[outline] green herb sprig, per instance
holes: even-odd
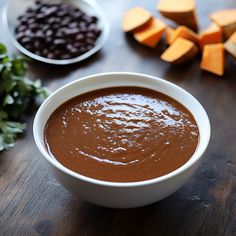
[[[27,61],[25,57],[19,56],[9,56],[6,47],[0,43],[0,151],[6,150],[14,146],[18,134],[23,132],[26,128],[26,124],[21,122],[21,117],[26,110],[32,105],[38,95],[39,96],[45,99],[48,95],[48,90],[42,86],[40,80],[32,81],[26,77],[27,65]]]

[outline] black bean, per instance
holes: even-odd
[[[50,27],[50,25],[46,24],[45,24],[41,27],[44,32],[46,32]]]
[[[42,51],[42,55],[45,56],[47,56],[49,52],[47,48],[44,48]]]
[[[93,31],[97,29],[97,25],[95,24],[90,24],[88,27],[89,32],[90,31]]]
[[[33,12],[29,12],[25,14],[25,17],[28,19],[34,18],[35,17],[35,13]]]
[[[63,26],[67,26],[71,21],[72,20],[71,17],[64,17],[62,21],[61,22],[62,27]]]
[[[26,24],[27,25],[28,24],[28,20],[27,17],[23,16],[22,18],[21,16],[20,23],[22,24]]]
[[[83,21],[82,20],[79,24],[79,27],[82,28],[86,28],[86,23]]]
[[[52,44],[54,39],[52,38],[54,37],[47,37],[45,41],[46,41],[47,44],[51,45]]]
[[[86,33],[87,31],[87,27],[85,26],[86,27],[81,26],[80,29],[81,34],[82,33]]]
[[[37,22],[41,22],[45,19],[45,15],[42,13],[38,13],[36,16],[36,20]]]
[[[81,46],[83,47],[80,47],[80,52],[83,53],[87,51],[86,47],[85,46]]]
[[[29,25],[29,29],[33,32],[35,32],[40,29],[38,25],[39,24],[33,23]]]
[[[16,32],[21,32],[26,30],[27,28],[27,26],[25,25],[18,25],[17,29],[16,27]]]
[[[96,34],[97,38],[101,33],[101,30],[97,28],[92,31]]]
[[[69,54],[63,54],[62,56],[61,54],[61,59],[70,59],[71,57],[71,55]]]
[[[16,34],[16,39],[28,50],[46,58],[57,59],[69,59],[80,55],[90,50],[94,47],[96,40],[101,32],[97,25],[98,18],[95,16],[90,16],[81,11],[80,9],[72,5],[65,3],[57,3],[57,2],[48,4],[41,0],[37,2],[36,7],[27,9],[25,14],[18,18],[19,22],[15,30]]]
[[[65,29],[64,31],[67,36],[76,36],[79,32],[80,31],[76,28],[71,28],[73,29]]]
[[[77,48],[73,47],[71,47],[69,51],[72,55],[75,55],[77,52]]]
[[[83,16],[83,13],[79,12],[74,12],[72,15],[73,18],[79,20],[81,20]]]
[[[36,54],[40,56],[42,55],[41,51],[37,50],[36,49],[35,54]]]
[[[88,38],[86,38],[86,44],[89,45],[93,45],[94,43],[94,39]]]
[[[91,51],[89,50],[93,49],[94,45],[87,45],[87,51]]]
[[[58,30],[56,29],[60,28],[60,24],[58,23],[53,23],[55,24],[51,24],[51,28],[55,30]]]
[[[36,40],[35,42],[34,40],[34,47],[39,50],[42,50],[44,46],[44,44],[40,41]]]
[[[55,54],[51,52],[47,54],[47,58],[51,59],[55,59]]]
[[[67,50],[69,50],[74,46],[71,44],[67,44],[66,47]]]
[[[21,38],[21,41],[20,41],[23,45],[31,42],[31,38],[29,37],[25,37]]]
[[[20,32],[16,35],[16,39],[19,41],[21,41],[22,38],[26,36],[25,35],[24,32]]]
[[[62,10],[59,11],[55,14],[59,17],[63,17],[68,16],[68,13],[66,11]]]
[[[42,30],[38,30],[35,34],[35,38],[39,39],[40,40],[41,40],[45,39],[45,36]]]
[[[92,19],[92,23],[97,23],[98,19],[96,16],[92,16],[91,19]]]
[[[56,37],[59,38],[63,38],[64,34],[62,31],[57,31],[55,34]]]
[[[27,23],[27,25],[30,24],[35,23],[35,19],[34,18],[30,18]]]
[[[66,46],[67,52],[72,55],[73,55],[77,54],[78,50],[75,46],[76,45],[72,44],[74,45],[70,44]]]
[[[79,42],[75,42],[74,45],[77,49],[78,48],[82,46],[83,45]]]
[[[28,29],[25,31],[25,35],[31,37],[32,37],[33,33],[30,29]]]
[[[34,12],[34,9],[30,7],[25,11],[28,13]]]
[[[79,42],[82,42],[86,39],[85,38],[84,34],[81,33],[77,35],[75,39],[75,40]]]
[[[96,40],[96,34],[93,32],[90,32],[86,33],[86,38],[90,38],[91,39]]]
[[[50,17],[48,20],[48,24],[52,25],[56,23],[60,23],[61,21],[61,19],[57,17]]]
[[[82,18],[85,23],[90,22],[92,20],[90,16],[86,15],[85,14]]]
[[[71,28],[76,28],[78,26],[77,22],[72,22],[70,23],[69,23],[68,27]]]
[[[25,44],[24,46],[27,50],[32,51],[34,50],[34,48],[33,44],[29,43]]]
[[[59,49],[56,49],[54,52],[54,53],[56,57],[60,57],[62,53],[63,52]]]
[[[46,17],[50,16],[55,15],[56,11],[57,13],[58,8],[55,6],[53,6],[44,11],[45,17]]]
[[[66,43],[64,39],[55,39],[54,42],[55,45],[58,46],[65,46],[65,42]]]
[[[49,8],[45,6],[41,6],[43,7],[40,7],[40,12],[43,13]]]
[[[46,36],[49,37],[47,36],[52,36],[53,35],[53,31],[50,29],[49,28],[46,32]]]

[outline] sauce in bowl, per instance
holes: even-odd
[[[101,180],[116,182],[130,182],[141,181],[156,178],[169,173],[180,167],[188,161],[194,153],[197,147],[199,139],[199,131],[195,120],[193,116],[185,107],[175,100],[163,94],[153,90],[137,87],[118,87],[114,88],[107,88],[86,93],[69,100],[60,106],[53,112],[48,121],[44,133],[45,143],[49,153],[57,159],[64,166],[82,175]]]

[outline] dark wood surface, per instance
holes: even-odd
[[[32,122],[35,114],[30,114],[27,118],[28,129],[24,136],[18,139],[16,146],[11,150],[0,154],[0,235],[157,235],[236,235],[236,90],[236,61],[227,55],[226,74],[221,78],[199,70],[199,58],[182,66],[171,66],[161,61],[159,56],[166,46],[162,42],[155,51],[139,45],[132,39],[121,32],[121,22],[124,11],[130,7],[139,5],[144,6],[158,16],[155,8],[157,0],[141,1],[129,1],[123,0],[117,1],[103,0],[99,2],[109,18],[111,29],[108,41],[101,51],[89,59],[81,63],[69,66],[51,66],[36,62],[30,63],[29,78],[41,78],[50,89],[54,90],[67,83],[83,76],[101,72],[116,71],[126,71],[139,72],[162,77],[167,80],[175,83],[188,91],[198,99],[208,112],[212,128],[212,137],[203,162],[194,176],[178,191],[168,198],[157,203],[142,208],[121,210],[110,209],[99,207],[83,202],[70,194],[49,174],[40,154],[34,143],[32,135]],[[236,7],[236,0],[197,0],[198,13],[201,29],[209,24],[208,14],[216,9]],[[9,41],[7,34],[0,23],[0,41],[7,44],[11,52],[16,51]]]

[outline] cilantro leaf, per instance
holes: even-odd
[[[26,77],[27,67],[27,59],[21,56],[9,56],[7,52],[7,48],[2,44],[0,42],[0,151],[7,150],[15,145],[15,142],[18,134],[21,134],[26,128],[26,124],[20,122],[22,114],[30,107],[31,107],[35,100],[38,96],[44,98],[48,96],[49,92],[46,88],[42,87],[41,80],[32,81]]]

